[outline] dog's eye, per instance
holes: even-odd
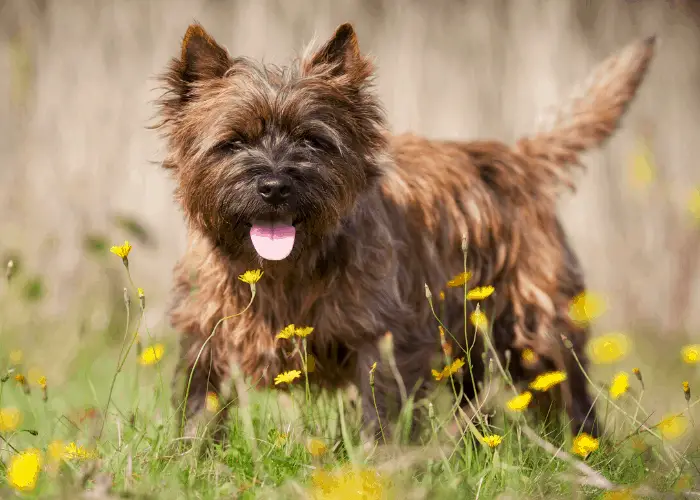
[[[238,138],[233,138],[222,142],[216,146],[217,150],[227,153],[232,153],[236,152],[241,149],[243,145],[243,141]]]
[[[326,139],[322,137],[308,137],[304,142],[307,146],[317,150],[329,151],[337,148],[333,143]]]

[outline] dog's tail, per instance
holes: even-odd
[[[520,139],[516,145],[517,151],[527,157],[539,171],[538,176],[548,177],[550,187],[563,184],[574,190],[571,175],[571,166],[581,166],[579,154],[603,144],[617,128],[621,119],[635,95],[646,74],[655,49],[656,37],[651,36],[645,39],[636,41],[604,60],[562,105],[558,107],[543,130],[531,136]]]

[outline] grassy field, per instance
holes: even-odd
[[[590,380],[606,430],[600,441],[572,440],[564,422],[544,429],[513,401],[515,394],[498,362],[491,365],[476,415],[469,421],[451,407],[449,367],[425,412],[429,428],[420,447],[394,441],[379,447],[369,446],[360,438],[359,413],[348,394],[319,394],[304,384],[304,374],[292,382],[291,398],[245,390],[231,410],[225,446],[211,444],[204,430],[194,442],[176,438],[177,414],[170,404],[170,383],[177,352],[176,338],[152,333],[143,319],[148,302],[126,272],[121,278],[129,299],[115,305],[110,332],[83,331],[69,361],[56,368],[50,352],[42,351],[41,326],[31,321],[32,304],[41,296],[39,284],[12,268],[13,277],[4,284],[0,328],[0,498],[266,498],[365,499],[518,498],[698,498],[700,451],[696,422],[700,418],[694,386],[700,387],[696,350],[670,344],[645,349],[640,334],[598,336],[592,343],[594,364]],[[594,316],[603,312],[589,294],[587,307],[574,307],[571,314]],[[212,396],[206,405],[212,417],[221,409],[222,402]],[[24,329],[5,319],[18,314],[27,318]],[[245,384],[244,379],[234,377],[232,383]],[[138,259],[137,249],[128,258]]]

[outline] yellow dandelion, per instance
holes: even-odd
[[[41,386],[40,381],[42,378],[45,378],[42,372],[37,368],[32,368],[28,371],[27,376],[29,381],[39,386]]]
[[[432,376],[434,377],[436,381],[440,381],[444,378],[445,374],[445,370],[441,371],[443,372],[438,372],[437,370],[433,369],[431,371]]]
[[[290,339],[295,333],[295,328],[294,324],[290,324],[285,327],[277,334],[276,338],[279,339]]]
[[[467,300],[482,300],[487,298],[492,295],[495,290],[493,286],[484,286],[482,287],[477,287],[471,290],[467,294]]]
[[[212,391],[206,393],[205,404],[206,410],[211,413],[215,413],[219,410],[220,406],[218,395]]]
[[[72,442],[65,446],[63,453],[63,458],[67,460],[85,460],[93,458],[97,455],[96,452],[88,450],[88,449],[73,442]]]
[[[690,386],[688,381],[684,381],[682,384],[684,395],[685,398],[688,403],[691,397]]]
[[[16,366],[17,365],[21,364],[21,363],[23,359],[23,352],[20,350],[12,350],[9,355],[9,359],[11,364]]]
[[[582,433],[574,439],[572,449],[573,453],[585,458],[591,453],[596,451],[599,447],[599,441],[595,438],[586,433]]]
[[[512,411],[521,412],[525,410],[529,405],[532,400],[532,392],[526,391],[511,399],[507,403],[507,407]]]
[[[22,418],[21,412],[16,408],[2,408],[0,411],[0,432],[12,432],[20,425]]]
[[[301,327],[295,328],[294,333],[298,337],[302,338],[306,337],[314,331],[314,327],[310,327],[306,326],[308,327]]]
[[[488,320],[486,315],[483,311],[479,310],[475,310],[475,311],[471,313],[470,318],[471,323],[477,328],[481,330],[488,328]]]
[[[326,453],[327,449],[327,445],[321,440],[316,438],[311,438],[307,444],[307,448],[310,454],[315,457],[318,457]]]
[[[14,376],[14,379],[17,383],[22,385],[26,383],[26,379],[24,375],[20,373],[19,373]]]
[[[465,364],[464,359],[462,358],[458,358],[453,361],[450,366],[450,373],[453,374],[457,373]]]
[[[47,379],[45,376],[41,376],[38,380],[37,382],[39,386],[43,389],[46,389],[47,387]]]
[[[667,416],[659,422],[656,427],[659,429],[664,438],[671,440],[678,438],[685,433],[688,427],[687,418],[680,414],[678,415],[673,415]]]
[[[615,332],[592,339],[587,346],[588,355],[593,363],[598,364],[610,364],[625,358],[629,352],[630,346],[630,342],[627,336],[623,333]]]
[[[554,371],[552,372],[548,372],[537,376],[534,381],[529,384],[529,387],[534,390],[541,391],[546,391],[559,384],[567,380],[567,374],[562,371]]]
[[[630,164],[630,181],[635,188],[642,190],[647,188],[654,180],[655,176],[655,172],[652,152],[648,145],[643,141],[639,141],[638,145],[633,154]]]
[[[617,400],[618,399],[629,390],[629,377],[627,373],[623,372],[618,372],[614,377],[611,384],[609,391],[610,395],[613,400]]]
[[[7,477],[8,481],[12,487],[20,491],[30,491],[34,489],[37,483],[42,464],[42,457],[40,451],[36,449],[29,449],[11,457],[7,472]]]
[[[439,295],[439,299],[440,301],[444,301],[445,299],[445,293],[444,291],[440,291]]]
[[[700,188],[694,188],[691,192],[688,201],[688,209],[691,215],[695,218],[700,220]]]
[[[447,287],[459,287],[463,286],[470,280],[472,276],[472,272],[462,272],[451,279],[447,283]]]
[[[603,314],[606,308],[605,300],[600,295],[590,292],[582,292],[571,300],[569,315],[574,322],[581,324],[586,324]]]
[[[137,289],[137,293],[139,297],[140,298],[141,298],[145,297],[145,293],[143,288],[139,287]]]
[[[245,283],[252,285],[258,282],[261,278],[264,273],[261,269],[257,269],[255,270],[249,270],[244,273],[238,277],[239,280]]]
[[[491,448],[494,448],[500,445],[502,441],[502,436],[498,435],[486,435],[484,436],[483,437],[483,442]]]
[[[531,367],[535,365],[537,361],[537,355],[533,350],[529,348],[525,348],[521,353],[521,357],[523,364],[527,367]]]
[[[277,375],[274,381],[275,385],[280,385],[278,384],[284,383],[291,384],[293,381],[301,376],[301,371],[297,370],[291,370]]]
[[[635,498],[631,490],[627,488],[618,490],[606,492],[603,496],[603,500],[632,500]]]
[[[130,252],[132,248],[131,244],[126,240],[123,245],[117,246],[111,246],[110,252],[116,255],[126,261]]]
[[[683,361],[688,364],[693,364],[700,363],[700,344],[695,344],[691,345],[687,345],[682,347],[681,352],[681,356]]]
[[[312,475],[312,489],[310,499],[315,500],[344,500],[348,499],[381,500],[389,496],[385,490],[389,483],[385,481],[379,472],[368,468],[346,466],[335,471],[315,470]]]
[[[146,366],[157,364],[163,356],[165,348],[164,345],[159,343],[148,347],[144,349],[139,358],[139,364]]]
[[[288,437],[288,433],[279,433],[276,438],[275,440],[275,444],[276,446],[280,446],[287,442]]]

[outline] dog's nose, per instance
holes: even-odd
[[[263,200],[272,205],[279,205],[286,201],[292,192],[290,180],[283,177],[269,177],[257,180],[257,188],[259,193]]]

